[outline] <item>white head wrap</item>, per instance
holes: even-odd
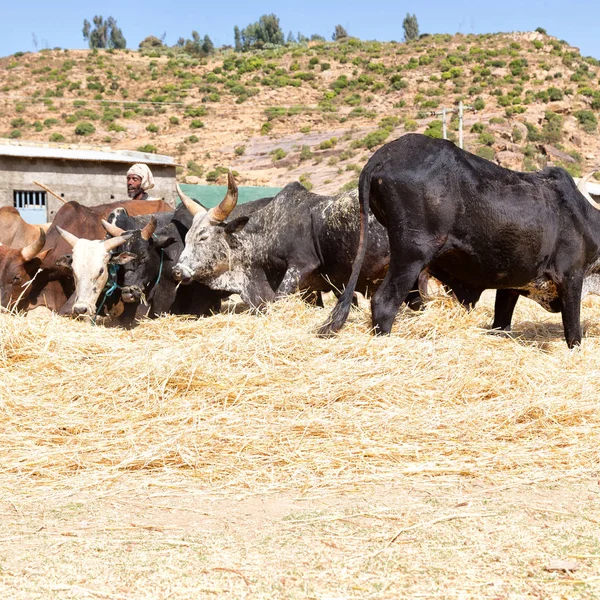
[[[139,176],[142,180],[141,186],[144,191],[154,188],[154,181],[153,176],[148,166],[144,164],[138,163],[135,164],[128,170],[127,175],[134,175]]]

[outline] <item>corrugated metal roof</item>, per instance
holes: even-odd
[[[0,157],[5,156],[28,158],[39,158],[101,162],[140,163],[151,165],[177,166],[173,157],[135,151],[85,148],[26,144],[0,144]]]

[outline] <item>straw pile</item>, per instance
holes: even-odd
[[[493,319],[490,298],[469,314],[446,298],[435,299],[424,313],[400,312],[392,337],[375,338],[369,334],[369,311],[355,311],[338,339],[320,340],[311,333],[327,314],[293,297],[270,307],[264,316],[228,313],[197,321],[174,317],[145,322],[130,332],[50,316],[46,319],[0,314],[0,460],[5,482],[13,478],[23,485],[61,486],[75,476],[91,482],[132,472],[175,473],[192,475],[196,485],[212,492],[312,491],[325,488],[341,489],[414,477],[476,477],[496,481],[506,478],[539,478],[589,473],[597,468],[600,443],[600,419],[597,401],[600,384],[600,302],[587,302],[583,310],[586,333],[582,349],[567,350],[559,315],[550,315],[530,301],[521,300],[515,314],[513,339],[491,335],[485,329]]]

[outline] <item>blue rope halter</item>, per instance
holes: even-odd
[[[108,267],[109,276],[106,284],[104,288],[104,293],[103,298],[101,302],[96,311],[96,316],[99,315],[107,299],[114,294],[115,291],[120,288],[116,280],[117,273],[118,269],[118,265],[114,264],[109,264]],[[95,324],[95,318],[94,321]]]

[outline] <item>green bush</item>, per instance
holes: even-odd
[[[158,151],[157,147],[153,145],[149,144],[147,144],[137,148],[137,151],[147,153],[157,153]]]
[[[65,138],[62,134],[54,132],[56,133],[52,133],[49,137],[49,141],[52,142],[65,142]]]
[[[277,148],[273,150],[269,153],[273,156],[273,162],[283,159],[287,154],[288,153],[281,148]]]
[[[415,120],[409,119],[405,119],[404,124],[405,131],[410,132],[416,131],[418,128],[418,124]]]
[[[313,153],[308,145],[303,145],[301,148],[300,156],[300,160],[303,161],[311,159],[313,157]]]
[[[20,138],[22,135],[21,131],[18,129],[14,129],[10,132],[8,137],[13,139]]]
[[[477,97],[474,102],[472,107],[476,110],[483,110],[485,107],[485,103],[481,97]]]
[[[171,116],[169,119],[170,123],[174,125],[179,125],[180,121],[178,117],[176,116]]]
[[[75,128],[75,134],[77,135],[84,136],[93,134],[96,130],[93,124],[89,122],[79,122]]]
[[[470,130],[471,133],[475,133],[479,134],[484,132],[485,126],[483,123],[477,122],[478,123],[473,124]]]
[[[481,157],[485,159],[490,161],[494,160],[495,156],[495,152],[494,151],[491,147],[487,146],[481,146],[476,150],[476,154]]]
[[[234,148],[234,151],[237,156],[241,156],[245,153],[246,147],[247,146],[241,145],[243,146],[238,146]]]
[[[195,119],[190,122],[190,128],[195,129],[203,128],[205,126],[204,122],[198,119]]]
[[[597,127],[598,123],[597,119],[595,115],[592,111],[588,110],[579,110],[574,113],[574,116],[577,118],[578,122],[582,129],[588,133],[592,134],[597,132]]]
[[[491,146],[495,143],[495,139],[494,135],[488,132],[484,132],[479,135],[479,136],[478,140],[480,144],[487,146]]]
[[[423,134],[433,138],[439,139],[443,139],[443,130],[442,132],[443,125],[441,120],[433,120],[428,124],[427,128]]]
[[[153,133],[157,133],[159,129],[157,125],[153,123],[149,124],[148,124],[146,128],[147,131]]]
[[[379,129],[375,131],[368,134],[363,138],[362,143],[366,148],[371,149],[384,143],[389,136],[390,132],[386,129]]]
[[[550,87],[547,91],[548,93],[548,97],[550,101],[558,101],[563,100],[564,96],[564,94],[562,90],[558,88],[554,87]]]

